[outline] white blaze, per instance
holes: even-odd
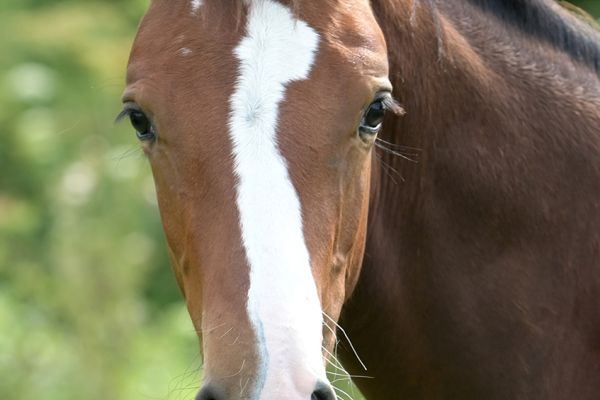
[[[235,172],[238,178],[237,199],[243,243],[250,268],[250,283],[247,308],[259,341],[261,368],[255,396],[264,399],[277,399],[290,398],[295,393],[309,398],[318,379],[326,379],[321,351],[322,339],[322,314],[304,235],[300,200],[288,173],[287,164],[278,147],[277,136],[279,105],[283,101],[287,83],[307,79],[315,58],[319,40],[318,34],[304,22],[296,19],[288,8],[272,0],[252,0],[247,2],[249,9],[245,36],[234,51],[239,63],[239,75],[231,101],[230,134],[233,145]]]
[[[198,12],[198,11],[202,5],[203,4],[203,0],[191,0],[191,2],[192,10],[194,14]]]

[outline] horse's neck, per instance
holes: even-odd
[[[590,65],[574,60],[571,54],[486,14],[462,0],[433,1],[420,0],[408,1],[380,0],[372,3],[388,43],[391,76],[395,94],[406,110],[406,115],[387,120],[373,162],[373,179],[365,274],[373,273],[386,282],[392,282],[394,277],[381,275],[403,273],[407,262],[423,262],[426,253],[437,251],[426,246],[440,246],[439,230],[447,227],[449,234],[474,240],[473,247],[483,238],[471,235],[498,233],[497,241],[512,240],[501,235],[518,236],[512,230],[542,235],[550,229],[584,231],[577,218],[588,221],[597,215],[600,178],[600,74]],[[388,264],[389,268],[368,269],[371,261]],[[594,233],[587,240],[595,240],[599,236]],[[568,203],[568,214],[562,212]],[[480,248],[496,245],[487,243]]]
[[[441,168],[455,173],[453,185],[477,185],[472,179],[493,182],[496,194],[512,192],[520,188],[534,193],[535,187],[525,186],[521,178],[522,168],[546,161],[540,155],[569,151],[590,161],[590,165],[598,165],[597,148],[587,149],[585,143],[597,145],[600,102],[600,75],[592,66],[574,61],[569,54],[494,18],[460,0],[437,1],[427,0],[400,1],[380,0],[372,3],[388,43],[391,77],[396,96],[406,109],[407,115],[387,122],[380,136],[382,140],[374,158],[372,225],[381,217],[388,228],[393,230],[406,223],[406,219],[416,218],[431,193],[434,176]],[[560,182],[537,170],[537,181],[559,186]],[[565,177],[564,171],[558,170],[555,175]],[[497,181],[506,173],[507,181]]]
[[[342,319],[371,371],[379,380],[371,388],[367,382],[363,388],[383,398],[426,397],[394,384],[396,379],[406,386],[412,377],[402,376],[404,370],[421,379],[421,387],[429,386],[431,398],[449,398],[449,388],[463,387],[460,398],[482,398],[493,391],[498,397],[515,398],[515,387],[508,383],[517,381],[520,365],[511,365],[508,358],[495,361],[478,353],[468,360],[462,358],[461,335],[474,335],[477,326],[484,326],[495,340],[501,326],[519,318],[518,310],[505,309],[507,319],[487,320],[468,325],[473,313],[482,319],[495,314],[494,304],[528,304],[528,295],[517,291],[520,285],[536,285],[536,298],[559,316],[566,313],[556,301],[570,299],[575,290],[571,284],[556,288],[553,281],[564,279],[562,265],[577,265],[582,278],[600,290],[600,282],[592,273],[600,241],[598,237],[600,186],[600,86],[597,73],[573,64],[566,55],[545,46],[538,54],[528,38],[505,48],[495,39],[470,34],[469,25],[476,22],[477,15],[439,14],[427,5],[433,1],[378,0],[372,3],[388,43],[393,90],[408,114],[387,122],[381,135],[393,152],[377,149],[373,162],[372,191],[367,243],[361,279]],[[477,371],[471,370],[476,362],[487,366],[486,374],[508,370],[506,385],[493,388],[477,387]],[[514,334],[531,340],[525,323],[516,322]],[[555,71],[544,69],[544,53],[551,55]],[[472,375],[444,368],[453,363]],[[443,7],[447,12],[457,0],[448,0]],[[443,379],[460,382],[444,388]],[[476,285],[489,285],[491,289],[479,291]],[[405,153],[413,162],[393,154]],[[356,374],[351,357],[345,359]],[[461,297],[466,289],[470,297],[468,301]],[[535,341],[530,341],[532,351],[538,349]],[[473,287],[472,272],[478,281]],[[519,277],[519,285],[509,279]],[[465,8],[457,5],[458,14]]]
[[[577,154],[580,150],[597,164],[583,143],[598,143],[597,131],[600,102],[600,82],[598,73],[591,66],[572,60],[572,55],[491,16],[461,0],[435,1],[418,0],[410,1],[379,0],[372,3],[388,43],[391,77],[396,95],[407,111],[406,116],[388,121],[381,135],[381,142],[374,160],[372,226],[380,214],[391,230],[417,214],[431,193],[434,175],[439,172],[452,172],[453,185],[477,185],[472,179],[493,182],[497,194],[518,190],[524,181],[518,178],[526,160],[534,168],[536,161],[543,163],[540,153],[564,152],[565,147]],[[554,179],[539,172],[538,182]],[[565,139],[565,130],[575,133]],[[522,188],[534,193],[535,186]],[[505,173],[507,181],[497,181]],[[393,153],[403,153],[405,158]],[[523,145],[515,149],[517,142]],[[564,176],[561,170],[556,175]]]

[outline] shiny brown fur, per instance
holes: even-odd
[[[368,234],[364,262],[357,288],[342,314],[342,323],[370,370],[364,373],[347,347],[342,345],[344,362],[351,372],[375,377],[355,380],[368,399],[600,399],[600,84],[597,66],[600,36],[548,1],[404,1],[374,0],[373,7],[387,40],[394,93],[406,107],[406,117],[388,121],[380,137],[397,145],[421,149],[417,164],[380,151],[384,163],[374,162]],[[496,9],[510,3],[524,7],[519,23]],[[526,26],[530,6],[547,12]],[[568,35],[564,42],[559,41],[561,34]]]

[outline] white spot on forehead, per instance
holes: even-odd
[[[178,50],[178,54],[184,57],[191,55],[192,52],[190,48],[185,47]]]
[[[288,172],[286,161],[278,148],[277,135],[279,104],[283,101],[287,82],[307,79],[315,58],[319,40],[318,34],[304,22],[296,20],[288,8],[272,0],[255,0],[248,3],[249,10],[246,34],[234,52],[239,62],[239,76],[231,102],[230,131],[235,162],[235,172],[238,178],[237,199],[243,243],[250,268],[250,287],[248,295],[248,311],[260,342],[262,369],[254,398],[277,399],[293,397],[294,392],[309,399],[318,379],[326,380],[321,350],[322,340],[322,320],[321,307],[311,269],[309,253],[304,239],[301,204]]]
[[[191,0],[191,4],[193,13],[196,14],[202,5],[203,4],[203,0]]]

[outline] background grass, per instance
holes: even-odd
[[[0,4],[0,399],[88,400],[123,399],[191,399],[198,388],[201,361],[195,335],[168,265],[150,171],[127,124],[115,127],[112,122],[119,109],[127,56],[139,20],[148,2],[144,0],[75,0],[71,1],[3,0]],[[600,16],[600,0],[577,2]]]

